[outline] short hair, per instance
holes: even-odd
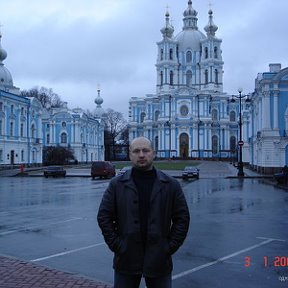
[[[129,151],[131,148],[131,146],[136,139],[141,139],[141,137],[144,141],[144,139],[148,141],[150,146],[152,149],[153,150],[154,150],[153,143],[151,140],[146,137],[142,136],[138,136],[140,137],[137,137],[131,140],[129,146]]]

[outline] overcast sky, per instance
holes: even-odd
[[[6,67],[12,74],[15,86],[21,89],[29,89],[36,86],[50,88],[68,103],[69,108],[79,107],[92,110],[96,107],[94,100],[97,95],[97,87],[100,86],[104,109],[110,108],[122,112],[126,118],[128,114],[128,102],[131,97],[141,97],[156,91],[156,71],[155,66],[157,54],[156,42],[162,39],[160,29],[165,25],[165,14],[167,5],[175,29],[174,37],[183,29],[183,12],[187,7],[188,0],[44,0],[0,0],[0,19],[2,35],[2,47],[7,51],[8,56],[4,63]],[[243,93],[253,92],[256,73],[268,71],[270,63],[281,63],[283,68],[288,66],[288,0],[213,0],[212,5],[214,23],[218,26],[217,37],[222,39],[222,46],[224,65],[224,92],[236,94],[239,87],[243,87]],[[208,22],[209,0],[193,0],[193,7],[198,13],[198,29],[204,33],[204,27]]]

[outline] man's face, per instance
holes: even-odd
[[[149,141],[145,138],[136,138],[131,144],[129,153],[130,159],[134,167],[143,170],[151,170],[152,168],[153,161],[155,154],[151,146]]]

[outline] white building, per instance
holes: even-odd
[[[278,171],[281,166],[288,165],[288,68],[281,69],[281,64],[270,64],[269,72],[259,73],[255,81],[255,90],[249,103],[249,109],[244,116],[244,133],[246,146],[243,152],[246,162],[250,163],[253,168],[262,173],[272,173]]]
[[[140,97],[134,97],[129,101],[130,106],[129,135],[130,140],[138,136],[143,135],[149,138],[153,141],[158,157],[178,157],[185,158],[189,157],[204,158],[233,158],[237,157],[238,127],[237,116],[240,104],[230,102],[231,96],[223,92],[223,63],[221,45],[222,40],[217,38],[215,34],[218,28],[213,22],[213,13],[211,9],[208,13],[208,23],[204,28],[205,34],[198,30],[197,21],[197,12],[193,9],[191,0],[189,0],[187,9],[183,12],[183,30],[174,37],[174,29],[170,22],[170,14],[166,13],[165,26],[161,29],[162,40],[157,43],[158,49],[158,54],[156,66],[156,94]]]
[[[96,110],[96,117],[90,117],[80,108],[70,110],[66,106],[59,108],[53,108],[43,116],[43,143],[44,147],[55,146],[60,146],[72,150],[77,161],[82,162],[91,162],[97,160],[104,160],[104,124],[102,117],[104,111],[101,107],[103,100],[100,96],[100,91],[98,88],[98,97],[94,100],[97,105]]]
[[[43,108],[40,102],[36,99],[30,99],[20,96],[20,89],[14,86],[12,77],[8,69],[4,65],[3,61],[6,59],[7,55],[6,51],[2,48],[1,43],[2,36],[0,32],[0,165],[5,164],[17,164],[26,163],[33,164],[42,162],[42,140],[41,117]]]
[[[2,48],[1,43],[2,36],[0,32],[0,166],[18,164],[33,165],[42,164],[42,156],[44,147],[51,146],[63,146],[72,150],[77,161],[82,162],[87,162],[104,159],[104,123],[102,118],[103,110],[101,106],[103,100],[100,96],[100,90],[98,90],[98,96],[95,100],[97,113],[96,117],[90,117],[80,109],[71,110],[66,107],[46,110],[36,98],[21,96],[21,90],[14,86],[12,77],[10,73],[3,63],[7,56],[6,51]]]

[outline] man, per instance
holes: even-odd
[[[113,178],[104,194],[98,213],[98,222],[103,234],[105,241],[114,254],[113,266],[115,270],[114,277],[114,288],[138,288],[140,284],[142,275],[145,279],[147,288],[171,288],[172,256],[182,244],[187,235],[190,218],[186,200],[178,181],[153,167],[153,162],[155,155],[150,140],[144,137],[139,137],[132,140],[129,150],[129,154],[133,167],[120,176]]]

